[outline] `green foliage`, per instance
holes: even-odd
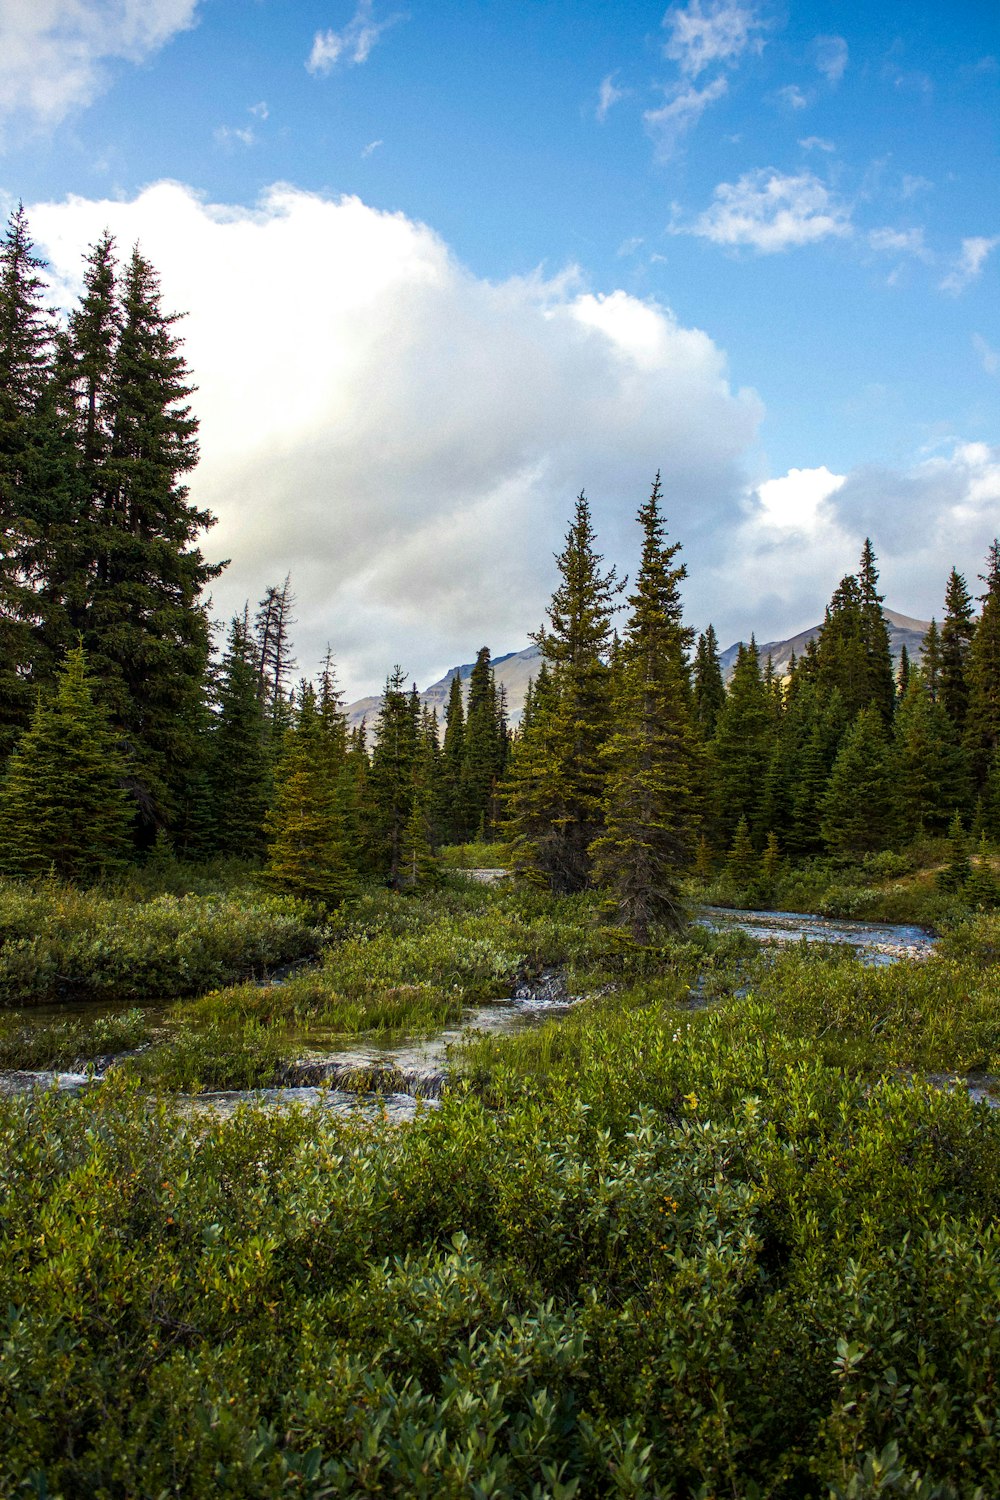
[[[331,908],[339,904],[354,886],[355,879],[346,837],[347,830],[342,799],[345,768],[345,740],[342,721],[337,713],[325,716],[312,688],[304,684],[293,725],[286,731],[281,758],[275,776],[275,797],[265,821],[269,838],[267,880],[278,890]]]
[[[146,1001],[186,994],[315,952],[324,935],[313,910],[290,898],[237,889],[225,896],[160,896],[144,901],[105,892],[82,893],[53,881],[35,886],[0,881],[0,1006],[37,1005],[56,1000]]]
[[[102,707],[94,702],[82,646],[74,647],[58,677],[54,698],[50,702],[39,699],[31,724],[19,742],[0,792],[0,871],[30,877],[51,869],[62,878],[88,883],[121,869],[129,852],[133,810],[124,788],[127,767]]]
[[[139,1007],[123,1012],[71,1019],[43,1020],[35,1017],[0,1015],[0,1068],[30,1070],[72,1069],[115,1055],[131,1051],[148,1042],[152,1033],[148,1018]]]
[[[882,719],[875,706],[861,710],[845,735],[832,770],[822,802],[822,836],[828,847],[841,852],[855,854],[882,849],[894,841],[896,830],[895,805],[890,756]]]

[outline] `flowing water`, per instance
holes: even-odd
[[[395,1034],[385,1038],[361,1037],[340,1045],[331,1038],[306,1032],[302,1038],[302,1055],[286,1065],[277,1086],[262,1089],[211,1092],[179,1098],[186,1110],[228,1115],[251,1099],[273,1108],[318,1103],[335,1113],[405,1120],[437,1104],[447,1078],[447,1051],[468,1031],[508,1033],[563,1014],[579,1000],[568,993],[562,974],[552,971],[516,987],[509,997],[468,1008],[459,1024],[425,1036]],[[850,944],[865,963],[882,964],[929,956],[934,947],[933,935],[918,927],[832,919],[786,912],[737,910],[705,907],[695,920],[716,931],[735,927],[762,941]],[[0,1073],[0,1091],[18,1092],[47,1087],[74,1090],[100,1083],[103,1073],[93,1068],[89,1071]],[[83,1008],[69,1006],[45,1009],[45,1019],[80,1018]],[[158,1021],[169,1023],[168,1010],[161,1006],[153,1011]]]

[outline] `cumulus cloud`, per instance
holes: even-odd
[[[962,239],[961,251],[952,268],[939,284],[941,289],[957,296],[979,277],[986,261],[992,252],[1000,243],[1000,236],[987,237],[975,236]]]
[[[405,18],[402,13],[394,13],[381,20],[375,18],[373,0],[359,0],[355,13],[342,30],[327,29],[316,33],[306,66],[308,71],[314,74],[327,74],[340,63],[350,66],[364,64],[385,32]]]
[[[720,183],[713,192],[713,203],[695,222],[690,231],[717,244],[736,247],[746,245],[762,253],[775,253],[831,237],[847,236],[851,233],[849,207],[838,201],[814,174],[784,175],[772,168],[747,172],[735,183]]]
[[[33,124],[52,128],[75,109],[89,104],[109,85],[109,63],[119,60],[140,64],[178,33],[194,25],[199,0],[0,0],[0,121],[16,114]]]
[[[681,326],[667,308],[617,291],[601,296],[571,272],[549,280],[534,276],[494,284],[473,276],[430,229],[401,215],[374,211],[355,198],[329,199],[285,186],[273,187],[255,209],[207,204],[181,184],[158,183],[130,202],[73,200],[28,207],[34,235],[49,257],[64,302],[78,289],[81,251],[107,224],[126,250],[137,238],[161,273],[166,307],[188,310],[181,328],[198,389],[202,452],[193,495],[220,518],[207,540],[208,555],[234,560],[214,589],[218,612],[226,615],[290,570],[298,597],[297,654],[311,668],[330,640],[351,696],[377,685],[396,659],[423,682],[488,642],[495,651],[517,649],[542,618],[573,499],[583,486],[592,500],[603,551],[627,567],[634,565],[637,537],[633,517],[657,467],[663,468],[671,533],[681,539],[695,580],[741,513],[747,455],[752,451],[763,410],[755,394],[731,389],[724,355],[705,332]],[[692,583],[692,611],[701,618],[710,612]]]
[[[817,69],[824,75],[831,84],[838,84],[847,68],[849,54],[848,45],[844,38],[838,35],[817,36],[814,44]]]
[[[842,575],[855,569],[865,536],[873,538],[888,606],[919,618],[940,617],[947,574],[953,564],[973,583],[995,533],[1000,494],[1000,449],[981,443],[958,443],[947,454],[922,459],[900,469],[869,465],[840,476],[824,468],[796,470],[760,485],[747,496],[743,518],[720,551],[708,586],[712,596],[721,596],[727,579],[740,578],[740,616],[734,617],[732,604],[721,615],[720,639],[748,638],[752,628],[760,639],[786,637],[821,620],[823,607]]]
[[[715,65],[735,65],[749,48],[760,50],[762,43],[758,34],[763,27],[753,7],[730,0],[712,0],[704,8],[699,0],[691,0],[687,7],[673,6],[667,12],[662,22],[669,34],[664,47],[665,56],[676,63],[686,76],[695,78],[708,67]]]
[[[644,111],[644,120],[648,130],[656,142],[658,154],[664,159],[672,155],[682,137],[696,124],[707,107],[726,94],[728,87],[726,79],[720,76],[701,89],[684,85],[665,90],[666,102],[659,109]]]

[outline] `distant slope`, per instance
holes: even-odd
[[[505,687],[509,718],[512,725],[520,723],[528,681],[538,673],[540,651],[538,645],[532,645],[519,652],[509,653],[493,660],[493,667],[497,684]],[[421,703],[437,711],[440,722],[444,726],[444,712],[450,693],[452,679],[457,675],[466,686],[475,663],[466,663],[450,669],[445,676],[419,693]],[[382,696],[368,696],[348,705],[345,710],[350,727],[356,727],[364,718],[371,729],[382,703]]]
[[[890,646],[894,661],[898,661],[904,644],[911,658],[916,659],[921,651],[925,634],[931,622],[918,620],[889,609],[883,609],[889,628]],[[792,653],[800,657],[808,642],[817,636],[821,628],[820,623],[788,639],[759,643],[758,648],[762,665],[771,656],[774,669],[781,676],[786,674]],[[741,642],[736,642],[719,655],[724,675],[729,680]]]

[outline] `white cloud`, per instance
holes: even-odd
[[[269,108],[266,101],[261,101],[250,107],[248,111],[253,117],[265,122],[269,117]]]
[[[784,175],[770,167],[746,173],[735,183],[720,183],[714,191],[714,202],[695,222],[690,231],[721,245],[734,246],[748,245],[762,253],[773,253],[816,242],[825,238],[845,236],[851,234],[850,209],[834,198],[826,186],[813,174]]]
[[[973,333],[972,338],[973,345],[980,358],[984,370],[987,374],[994,375],[1000,372],[1000,353],[991,346],[983,336],[977,333]]]
[[[826,466],[813,469],[791,469],[785,476],[763,482],[756,488],[755,497],[759,507],[758,518],[766,528],[814,535],[824,523],[826,517],[825,502],[845,484],[845,476],[833,474]]]
[[[194,26],[198,0],[0,0],[0,120],[16,115],[37,126],[54,127],[73,110],[88,104],[109,85],[108,63],[121,60],[137,64],[148,58],[179,32]]]
[[[830,140],[816,136],[809,136],[809,137],[799,140],[798,145],[805,150],[819,150],[827,153],[831,153],[835,151],[835,144]]]
[[[372,51],[386,31],[405,18],[402,13],[395,13],[381,20],[375,20],[373,0],[359,0],[355,13],[343,29],[338,32],[332,29],[316,32],[306,67],[312,74],[327,74],[341,61],[346,65],[359,65],[367,61]]]
[[[629,90],[620,88],[615,84],[616,72],[606,76],[601,82],[598,94],[598,101],[595,113],[597,120],[603,124],[611,109],[620,101],[628,96]]]
[[[941,289],[957,296],[978,278],[987,259],[1000,242],[1000,236],[987,237],[975,236],[963,239],[961,252],[952,269],[939,284]]]
[[[362,159],[369,159],[378,149],[384,145],[384,140],[377,139],[370,142],[364,146],[361,152]]]
[[[817,69],[824,75],[831,84],[839,83],[847,67],[849,55],[848,45],[844,38],[838,35],[817,36],[814,43]]]
[[[668,158],[676,148],[681,137],[695,125],[707,107],[726,94],[728,86],[725,78],[720,76],[702,89],[683,85],[667,91],[667,102],[658,109],[645,111],[643,118],[648,129],[656,142],[658,154],[663,158]]]
[[[710,0],[704,9],[700,0],[690,0],[686,7],[675,6],[668,10],[662,24],[670,33],[664,48],[665,56],[678,64],[682,73],[695,79],[705,68],[719,64],[734,66],[750,46],[759,51],[763,42],[754,34],[763,28],[754,8],[734,0]]]
[[[842,476],[824,469],[792,470],[784,477],[764,482],[747,496],[743,519],[726,540],[714,563],[712,578],[705,581],[709,597],[722,598],[736,576],[740,581],[739,614],[730,602],[715,620],[724,643],[756,631],[758,639],[781,638],[821,621],[823,608],[842,575],[855,569],[865,536],[873,538],[888,606],[919,618],[940,617],[947,574],[953,564],[973,584],[994,534],[1000,497],[1000,450],[981,443],[956,443],[948,455],[919,460],[899,469],[867,465]]]
[[[893,254],[908,254],[927,262],[932,258],[924,242],[923,229],[919,227],[900,230],[884,227],[869,232],[868,241],[871,248],[879,252]]]
[[[806,108],[809,101],[796,84],[791,84],[778,89],[773,97],[790,109],[796,110]]]
[[[900,193],[903,198],[908,200],[916,196],[921,192],[933,189],[934,183],[925,177],[918,175],[905,174],[901,182]]]
[[[663,467],[671,533],[682,540],[694,577],[708,568],[719,539],[740,518],[746,456],[755,444],[762,408],[755,394],[731,390],[724,355],[704,332],[680,326],[670,310],[617,291],[603,297],[582,287],[572,271],[550,281],[533,276],[492,285],[467,272],[432,231],[400,214],[377,212],[352,197],[334,201],[287,186],[272,188],[256,209],[206,204],[181,184],[160,183],[129,202],[72,200],[28,207],[34,236],[50,257],[65,299],[78,287],[81,251],[108,225],[126,250],[137,238],[161,273],[165,306],[189,310],[180,327],[198,388],[202,460],[194,478],[193,497],[220,517],[206,544],[208,555],[234,559],[214,589],[218,610],[226,615],[290,570],[299,600],[296,642],[302,667],[312,669],[330,640],[350,695],[377,686],[395,660],[424,682],[488,642],[496,652],[517,648],[541,619],[574,496],[584,486],[593,502],[602,551],[633,567],[637,537],[633,516],[658,465]],[[706,597],[691,610],[708,619]]]

